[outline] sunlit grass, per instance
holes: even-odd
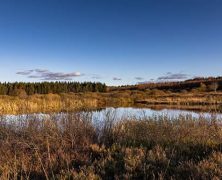
[[[221,111],[222,103],[222,96],[221,92],[213,93],[197,92],[199,93],[186,92],[174,93],[166,91],[157,90],[153,90],[139,91],[135,90],[133,91],[116,91],[104,93],[91,92],[79,93],[72,93],[50,94],[41,95],[37,94],[29,96],[22,97],[18,96],[0,96],[0,114],[21,114],[28,113],[47,112],[51,112],[72,111],[81,109],[86,108],[98,108],[105,107],[136,106],[143,106],[145,107],[166,105],[174,108],[203,110],[204,111],[208,111],[212,110]]]

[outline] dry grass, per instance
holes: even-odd
[[[35,94],[37,95],[28,96],[25,98],[23,98],[15,96],[1,96],[0,99],[0,114],[22,114],[26,113],[45,112],[52,112],[67,111],[71,111],[84,108],[84,107],[91,108],[95,108],[99,106],[98,98],[94,97],[89,97],[88,93],[84,93],[84,95],[80,94],[69,93],[65,94],[53,94],[41,95]]]
[[[214,119],[209,120],[202,118],[194,119],[189,116],[172,119],[166,116],[162,116],[149,118],[138,119],[126,119],[116,122],[115,115],[111,112],[106,114],[102,123],[96,123],[92,121],[91,113],[73,113],[66,115],[52,115],[42,118],[37,118],[33,116],[22,117],[15,121],[7,121],[3,118],[0,122],[0,179],[222,179],[222,132],[221,121]]]
[[[222,93],[220,92],[214,93],[210,92],[206,93],[193,93],[189,92],[183,93],[176,93],[166,92],[153,89],[155,90],[137,91],[139,90],[131,91],[116,91],[108,93],[71,93],[59,94],[35,95],[23,97],[15,96],[0,96],[0,114],[21,114],[25,113],[46,112],[51,112],[70,111],[82,109],[87,108],[99,108],[109,106],[115,107],[124,106],[136,106],[140,105],[144,106],[159,105],[167,105],[177,107],[183,107],[184,109],[192,107],[196,109],[205,106],[209,111],[209,106],[213,107],[213,109],[222,110]]]

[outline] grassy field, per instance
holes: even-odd
[[[151,107],[164,105],[164,106],[168,105],[174,108],[199,110],[208,111],[212,109],[222,110],[222,92],[191,92],[175,93],[157,90],[148,90],[144,91],[132,90],[126,90],[124,91],[115,91],[104,93],[95,93],[91,92],[81,93],[74,93],[52,94],[39,95],[37,94],[29,96],[0,96],[0,114],[19,114],[41,112],[51,112],[68,111],[72,111],[86,108],[88,109],[105,107],[110,106],[114,107],[125,106],[138,106]]]
[[[123,119],[117,122],[114,112],[107,112],[102,122],[98,123],[92,122],[91,113],[74,113],[58,118],[52,115],[42,120],[31,117],[24,118],[15,122],[7,122],[2,117],[0,123],[0,179],[108,179],[222,179],[222,131],[221,120],[212,119],[210,120],[202,118],[195,119],[189,116],[180,116],[179,118],[173,119],[166,116],[152,117],[145,117],[141,120],[135,119]]]

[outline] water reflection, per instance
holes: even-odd
[[[126,108],[107,108],[90,111],[83,111],[72,113],[67,113],[63,112],[59,113],[52,113],[48,114],[40,113],[35,114],[17,115],[5,115],[1,116],[1,122],[17,122],[23,120],[32,119],[32,121],[36,121],[49,119],[53,117],[53,119],[58,120],[60,120],[72,114],[78,115],[79,113],[79,118],[82,118],[82,116],[87,116],[95,122],[102,122],[105,118],[109,117],[109,118],[118,120],[125,119],[141,119],[153,117],[166,116],[170,119],[173,119],[178,117],[182,115],[183,116],[187,116],[191,117],[196,118],[202,117],[208,119],[212,118],[215,119],[222,119],[222,113],[200,113],[192,111],[187,110],[167,109],[156,110],[148,108],[135,108],[130,107]]]

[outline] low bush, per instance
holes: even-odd
[[[0,178],[3,179],[222,179],[222,132],[221,121],[214,119],[194,118],[190,116],[181,116],[177,118],[170,118],[166,116],[150,117],[145,117],[142,119],[127,118],[117,121],[116,117],[114,112],[108,112],[102,121],[95,122],[90,112],[83,113],[74,113],[39,116],[21,116],[14,120],[9,121],[2,116],[0,122]]]

